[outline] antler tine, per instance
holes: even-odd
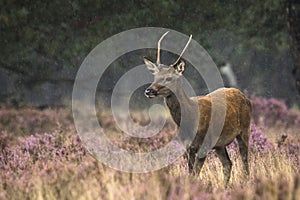
[[[168,31],[162,35],[158,42],[157,58],[157,64],[160,64],[160,47],[162,39],[170,32]]]
[[[191,41],[192,37],[192,35],[190,35],[189,39],[181,53],[177,60],[174,62],[175,63],[171,65],[175,65],[181,58],[186,50],[188,46]]]

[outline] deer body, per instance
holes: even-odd
[[[224,125],[220,135],[216,143],[213,147],[222,163],[224,176],[226,183],[229,182],[232,165],[231,161],[226,150],[226,146],[232,142],[236,138],[238,142],[241,155],[246,172],[249,173],[248,160],[248,147],[251,110],[251,104],[244,94],[237,89],[233,88],[221,88],[205,96],[189,97],[185,94],[182,84],[182,79],[181,77],[184,70],[185,64],[181,57],[191,39],[189,41],[176,62],[169,66],[160,64],[160,43],[162,39],[167,34],[165,33],[158,42],[158,56],[156,64],[144,57],[144,61],[149,71],[153,73],[154,77],[154,82],[146,89],[145,94],[148,98],[151,98],[159,96],[163,97],[173,119],[179,127],[182,119],[181,112],[182,112],[180,104],[183,105],[186,113],[193,113],[194,106],[198,106],[199,113],[196,113],[199,120],[196,135],[188,149],[186,155],[188,162],[189,171],[194,174],[199,174],[206,158],[197,157],[197,153],[199,150],[207,133],[209,125],[211,124],[212,100],[212,95],[225,94],[226,101],[219,99],[214,100],[214,106],[217,110],[225,107],[226,111]]]
[[[247,130],[249,127],[250,117],[250,113],[251,107],[250,102],[238,89],[232,88],[222,88],[213,92],[217,93],[220,92],[225,92],[226,98],[226,113],[224,127],[219,139],[215,147],[220,147],[225,146],[229,144],[245,129]],[[199,108],[199,122],[197,131],[197,135],[204,135],[201,137],[203,139],[208,129],[209,124],[211,119],[211,98],[210,94],[205,96],[191,97],[193,98],[186,97],[188,101],[192,101],[189,103],[197,103]],[[170,96],[165,98],[165,102],[175,123],[180,127],[181,112],[179,103],[175,95]],[[224,102],[216,102],[216,108],[224,106]],[[200,141],[195,141],[198,145],[202,145],[202,140],[198,140]],[[242,103],[247,106],[238,106]],[[242,123],[246,121],[248,123]]]

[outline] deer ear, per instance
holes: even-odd
[[[159,70],[156,64],[150,61],[148,58],[144,57],[144,62],[146,65],[149,71],[153,74],[157,73]]]
[[[181,58],[178,62],[173,65],[173,67],[174,67],[177,74],[182,75],[185,69],[185,63]]]

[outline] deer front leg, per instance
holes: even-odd
[[[194,163],[193,170],[193,174],[196,176],[200,174],[198,173],[200,173],[205,161],[206,157],[202,158],[198,158],[196,155],[195,159],[196,159]]]
[[[193,148],[194,147],[189,147],[187,150],[186,154],[185,155],[186,158],[188,163],[189,173],[193,173],[193,169],[195,161],[196,153],[197,153],[197,149]]]
[[[218,147],[220,148],[215,148],[216,150],[216,152],[223,166],[223,171],[226,187],[228,184],[230,179],[232,167],[232,163],[230,159],[227,151],[225,147]]]

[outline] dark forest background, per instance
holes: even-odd
[[[235,0],[227,1],[192,0],[188,1],[178,0],[131,0],[125,1],[109,0],[86,0],[82,1],[76,0],[65,1],[55,0],[34,1],[0,0],[0,103],[11,103],[16,106],[28,104],[39,107],[50,106],[61,106],[67,104],[71,98],[73,83],[77,71],[83,60],[94,47],[110,36],[129,29],[140,27],[160,27],[169,28],[183,33],[187,35],[193,34],[193,38],[197,41],[207,50],[218,65],[230,62],[237,77],[238,85],[242,90],[247,90],[249,94],[253,95],[283,99],[290,107],[298,104],[299,98],[296,87],[297,83],[297,53],[299,41],[297,34],[297,18],[299,21],[299,2],[290,0],[267,0],[239,1]],[[123,63],[118,66],[121,70],[115,70],[110,73],[124,73],[127,61],[123,59]],[[107,74],[108,77],[119,77],[113,74]],[[110,88],[108,80],[106,88]]]

